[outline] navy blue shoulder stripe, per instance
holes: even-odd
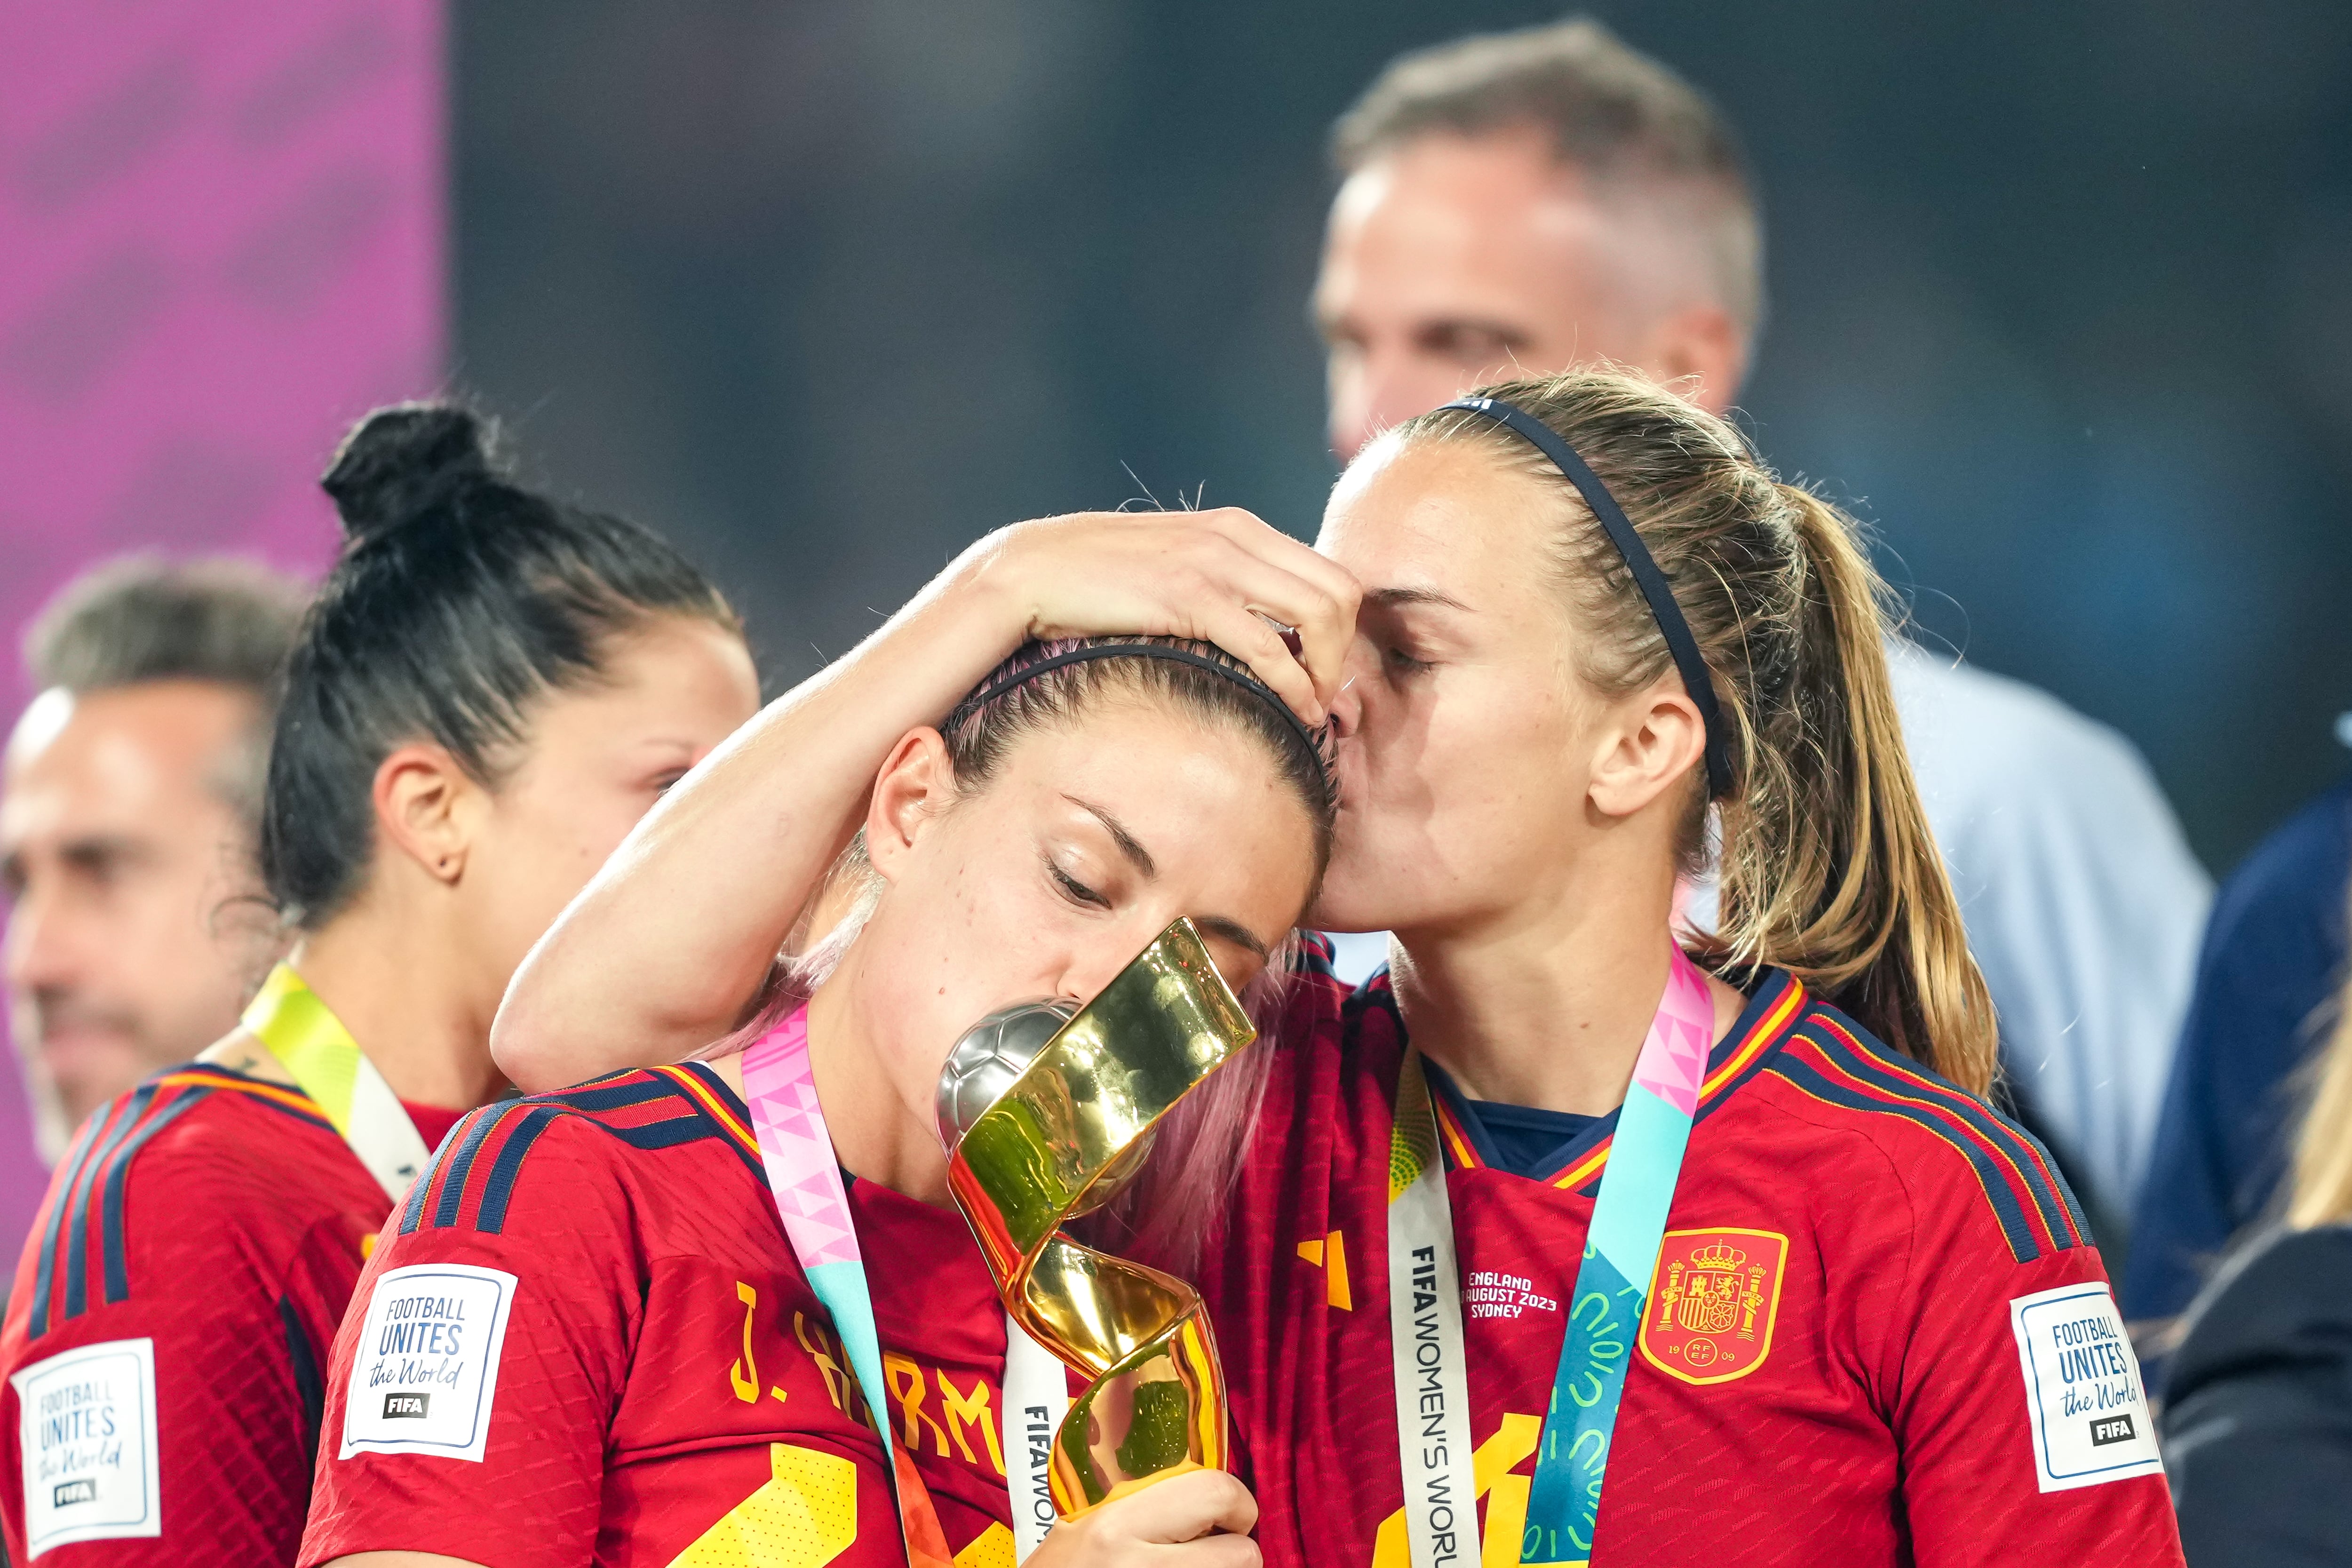
[[[446,1228],[456,1223],[475,1162],[495,1130],[513,1118],[520,1111],[521,1102],[510,1101],[498,1105],[482,1116],[462,1139],[452,1138],[453,1146],[440,1186],[433,1221],[436,1228]]]
[[[102,1203],[102,1250],[105,1271],[105,1300],[110,1304],[129,1300],[124,1194],[131,1164],[142,1146],[200,1101],[209,1091],[185,1093],[149,1119],[113,1155],[105,1175]]]
[[[400,1222],[400,1234],[411,1234],[428,1223],[432,1228],[449,1228],[458,1224],[468,1182],[484,1148],[496,1137],[499,1146],[484,1178],[471,1228],[484,1234],[500,1234],[523,1163],[534,1145],[558,1120],[570,1116],[639,1151],[659,1151],[716,1138],[735,1145],[721,1129],[674,1085],[656,1078],[648,1094],[642,1084],[613,1085],[611,1090],[628,1090],[628,1099],[604,1098],[593,1110],[618,1109],[672,1095],[688,1101],[681,1114],[635,1125],[615,1126],[577,1106],[581,1091],[509,1101],[476,1112],[474,1121],[445,1144],[433,1167],[413,1187]],[[761,1168],[745,1155],[746,1167],[757,1173]],[[427,1219],[428,1188],[433,1194]]]
[[[567,1112],[557,1105],[539,1104],[525,1113],[506,1139],[486,1179],[477,1215],[475,1229],[480,1233],[501,1234],[506,1212],[525,1155],[556,1118]]]
[[[57,1255],[72,1192],[79,1185],[81,1173],[104,1127],[105,1118],[94,1115],[83,1127],[53,1179],[42,1225],[38,1270],[28,1314],[28,1337],[38,1337],[48,1329]]]
[[[487,1105],[473,1114],[473,1127],[451,1135],[409,1195],[409,1206],[400,1213],[400,1234],[404,1237],[416,1227],[416,1220],[436,1170],[440,1175],[440,1199],[433,1209],[433,1223],[438,1230],[457,1224],[457,1210],[466,1198],[466,1178],[473,1174],[473,1163],[482,1151],[482,1142],[523,1100],[504,1100],[497,1105]]]
[[[2006,1176],[1985,1151],[1958,1136],[1929,1110],[1877,1100],[1851,1085],[1836,1082],[1801,1057],[1784,1052],[1768,1069],[1816,1099],[1844,1109],[1895,1117],[1912,1122],[1945,1140],[1969,1161],[1990,1205],[2015,1260],[2022,1264],[2041,1257],[2042,1247]]]
[[[155,1098],[158,1086],[150,1081],[131,1092],[123,1113],[111,1119],[111,1126],[79,1173],[71,1189],[67,1217],[68,1257],[64,1284],[63,1318],[68,1321],[87,1310],[89,1205],[90,1194],[147,1115]]]
[[[641,1151],[655,1151],[682,1146],[703,1139],[723,1137],[722,1133],[700,1115],[677,1117],[631,1127],[617,1127],[598,1123],[601,1130]]]
[[[500,1123],[521,1108],[539,1101],[509,1099],[482,1106],[467,1113],[445,1135],[422,1174],[412,1184],[400,1212],[397,1234],[413,1235],[425,1221],[426,1204],[437,1193],[432,1222],[438,1228],[453,1225],[473,1165],[482,1147]]]
[[[323,1131],[340,1140],[341,1135],[331,1119],[320,1113],[287,1103],[277,1095],[247,1094],[245,1098],[251,1102],[259,1104],[275,1113]]]
[[[2000,1150],[2015,1165],[2035,1203],[2044,1227],[2063,1251],[2089,1236],[2089,1226],[2077,1202],[2044,1146],[2030,1134],[1975,1098],[1915,1063],[1906,1070],[1863,1047],[1863,1037],[1845,1037],[1840,1029],[1807,1029],[1807,1039],[1848,1071],[1880,1083],[1892,1092],[1933,1100]]]
[[[161,1085],[152,1081],[132,1091],[111,1114],[94,1115],[59,1170],[41,1231],[37,1274],[27,1317],[27,1338],[36,1338],[88,1310],[91,1305],[89,1257],[92,1201],[100,1204],[103,1300],[110,1304],[130,1299],[122,1196],[131,1162],[146,1142],[211,1092],[201,1087],[184,1087],[158,1111],[153,1104]],[[63,1249],[62,1281],[58,1265]]]
[[[675,1086],[660,1076],[639,1070],[622,1081],[595,1083],[534,1098],[536,1102],[557,1104],[568,1109],[587,1111],[611,1110],[645,1103],[676,1093]]]

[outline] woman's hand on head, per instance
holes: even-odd
[[[1213,642],[1246,663],[1307,722],[1321,723],[1342,685],[1344,663],[1353,639],[1360,586],[1347,570],[1243,510],[1223,508],[1203,511],[1076,513],[1015,524],[987,536],[969,557],[977,583],[1003,595],[1030,637],[1168,636]],[[1295,653],[1272,622],[1295,630],[1299,647]]]
[[[842,848],[864,820],[877,772],[910,731],[935,724],[1022,643],[1034,637],[1144,635],[1211,640],[1244,662],[1308,723],[1321,723],[1342,688],[1360,589],[1348,571],[1244,511],[1228,510],[1168,514],[1076,514],[1014,524],[982,539],[852,652],[774,701],[703,761],[645,817],[529,953],[509,986],[490,1037],[496,1061],[520,1088],[548,1089],[623,1068],[679,1059],[739,1026]],[[1297,630],[1296,654],[1271,622]]]
[[[1105,1504],[1076,1520],[1055,1523],[1024,1568],[1139,1568],[1148,1563],[1166,1568],[1259,1568],[1260,1550],[1247,1533],[1255,1525],[1258,1511],[1254,1498],[1239,1480],[1225,1472],[1203,1469],[1170,1477]]]

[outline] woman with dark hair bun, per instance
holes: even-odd
[[[12,1479],[0,1492],[10,1554],[19,1562],[70,1545],[65,1562],[127,1565],[293,1563],[308,1505],[329,1348],[361,1268],[396,1202],[455,1121],[503,1086],[488,1049],[488,1027],[509,977],[542,931],[643,814],[757,707],[757,680],[737,617],[709,582],[661,539],[631,522],[562,504],[514,482],[491,460],[489,426],[459,407],[414,404],[378,411],[352,432],[324,479],[349,535],[290,654],[269,757],[261,843],[265,883],[293,942],[236,1030],[189,1066],[163,1072],[94,1114],[60,1167],[17,1272],[1,1345],[0,1431]]]

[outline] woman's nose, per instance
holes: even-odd
[[[1079,1005],[1089,1004],[1160,936],[1176,917],[1173,910],[1149,911],[1138,910],[1114,931],[1104,931],[1100,940],[1085,942],[1082,951],[1069,952],[1055,981],[1057,994]]]
[[[1364,684],[1371,669],[1369,644],[1360,639],[1355,645],[1344,668],[1341,688],[1330,705],[1328,718],[1334,740],[1344,739],[1356,734],[1361,721]]]
[[[1059,994],[1075,1005],[1081,1006],[1090,1002],[1104,990],[1148,944],[1150,937],[1137,940],[1134,952],[1108,952],[1075,958],[1060,978]]]

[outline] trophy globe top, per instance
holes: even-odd
[[[938,1129],[943,1146],[952,1154],[965,1133],[1022,1074],[1049,1040],[1078,1011],[1075,1005],[1059,999],[1019,1004],[994,1011],[967,1030],[950,1051],[940,1074],[936,1100]]]

